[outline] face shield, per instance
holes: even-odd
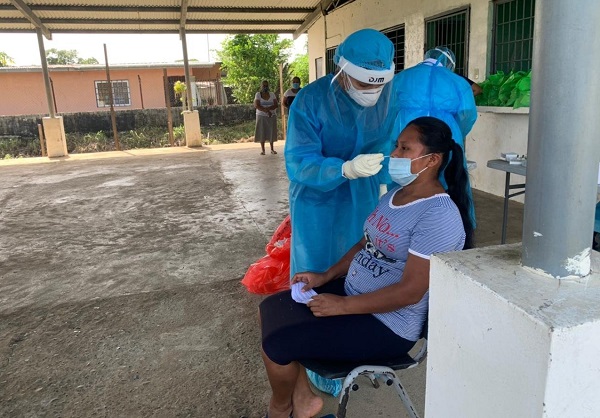
[[[451,71],[454,71],[456,63],[456,59],[454,54],[449,48],[445,47],[437,47],[427,51],[424,57],[426,61],[431,62],[435,65],[439,65],[445,67]]]
[[[330,107],[329,115],[344,126],[353,127],[365,132],[372,132],[381,128],[386,120],[390,103],[392,81],[394,74],[394,66],[392,62],[391,68],[382,71],[365,69],[350,62],[341,56],[338,62],[338,71],[330,83],[328,95],[328,103]]]

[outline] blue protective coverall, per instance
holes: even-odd
[[[435,66],[428,63],[422,63],[398,73],[394,78],[392,94],[392,103],[394,110],[397,115],[392,132],[394,143],[397,137],[410,121],[422,116],[431,116],[442,120],[450,127],[454,140],[464,149],[464,139],[472,128],[477,118],[477,112],[473,93],[467,81],[443,66]]]
[[[381,153],[389,155],[391,145],[389,139],[392,118],[388,118],[388,102],[381,100],[370,109],[359,106],[341,90],[332,87],[332,74],[317,80],[300,90],[290,109],[289,121],[285,151],[286,170],[290,181],[289,198],[292,232],[290,274],[306,271],[323,272],[340,259],[363,235],[362,229],[364,221],[376,206],[379,199],[379,185],[384,181],[380,175],[349,180],[342,176],[342,164],[360,154]]]

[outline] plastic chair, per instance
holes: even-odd
[[[340,395],[336,418],[345,418],[350,392],[358,390],[358,384],[355,383],[356,378],[360,376],[367,376],[370,380],[374,388],[379,388],[379,378],[388,386],[393,386],[405,407],[410,418],[419,418],[415,408],[398,375],[397,371],[409,369],[417,366],[425,360],[427,352],[427,321],[426,321],[419,341],[422,345],[417,354],[413,358],[410,354],[405,354],[395,359],[389,361],[381,362],[375,365],[361,365],[356,363],[332,362],[324,362],[311,360],[299,362],[305,367],[326,378],[333,379],[345,378]]]

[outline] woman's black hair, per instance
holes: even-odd
[[[474,247],[473,238],[474,226],[470,216],[471,210],[473,203],[469,191],[470,186],[468,174],[465,168],[464,154],[462,149],[452,138],[452,132],[446,123],[434,117],[421,117],[411,121],[408,125],[414,126],[418,131],[420,135],[420,141],[425,147],[428,153],[439,153],[443,154],[442,164],[440,165],[439,170],[444,170],[444,175],[447,185],[447,192],[459,209],[466,235],[464,249],[469,249]]]

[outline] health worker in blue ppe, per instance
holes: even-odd
[[[390,139],[393,144],[399,135],[409,122],[419,117],[428,116],[434,117],[443,121],[450,127],[454,141],[460,145],[465,153],[465,136],[470,132],[477,118],[477,112],[473,92],[468,82],[462,77],[454,73],[456,62],[454,53],[448,47],[438,46],[426,52],[424,61],[397,74],[393,80],[392,101],[392,111],[396,116]],[[473,206],[471,206],[471,220],[475,225],[475,215]],[[439,176],[443,186],[446,186],[442,171]],[[472,201],[472,191],[468,184],[468,194]]]
[[[386,182],[381,171],[384,154],[389,155],[392,145],[389,139],[393,118],[388,117],[391,83],[394,73],[394,46],[386,36],[373,29],[363,29],[349,35],[336,49],[333,62],[337,65],[336,73],[322,77],[300,90],[291,106],[285,152],[286,169],[290,181],[289,198],[292,232],[290,277],[299,272],[312,271],[323,272],[348,251],[362,236],[363,221],[378,204],[380,185]]]
[[[395,76],[393,84],[393,101],[394,109],[398,112],[391,137],[393,142],[410,121],[422,116],[431,116],[443,120],[450,127],[455,141],[464,149],[464,139],[472,128],[477,118],[477,112],[472,89],[464,78],[454,73],[456,59],[454,53],[446,47],[437,47],[426,52],[424,61],[413,67],[404,70]]]

